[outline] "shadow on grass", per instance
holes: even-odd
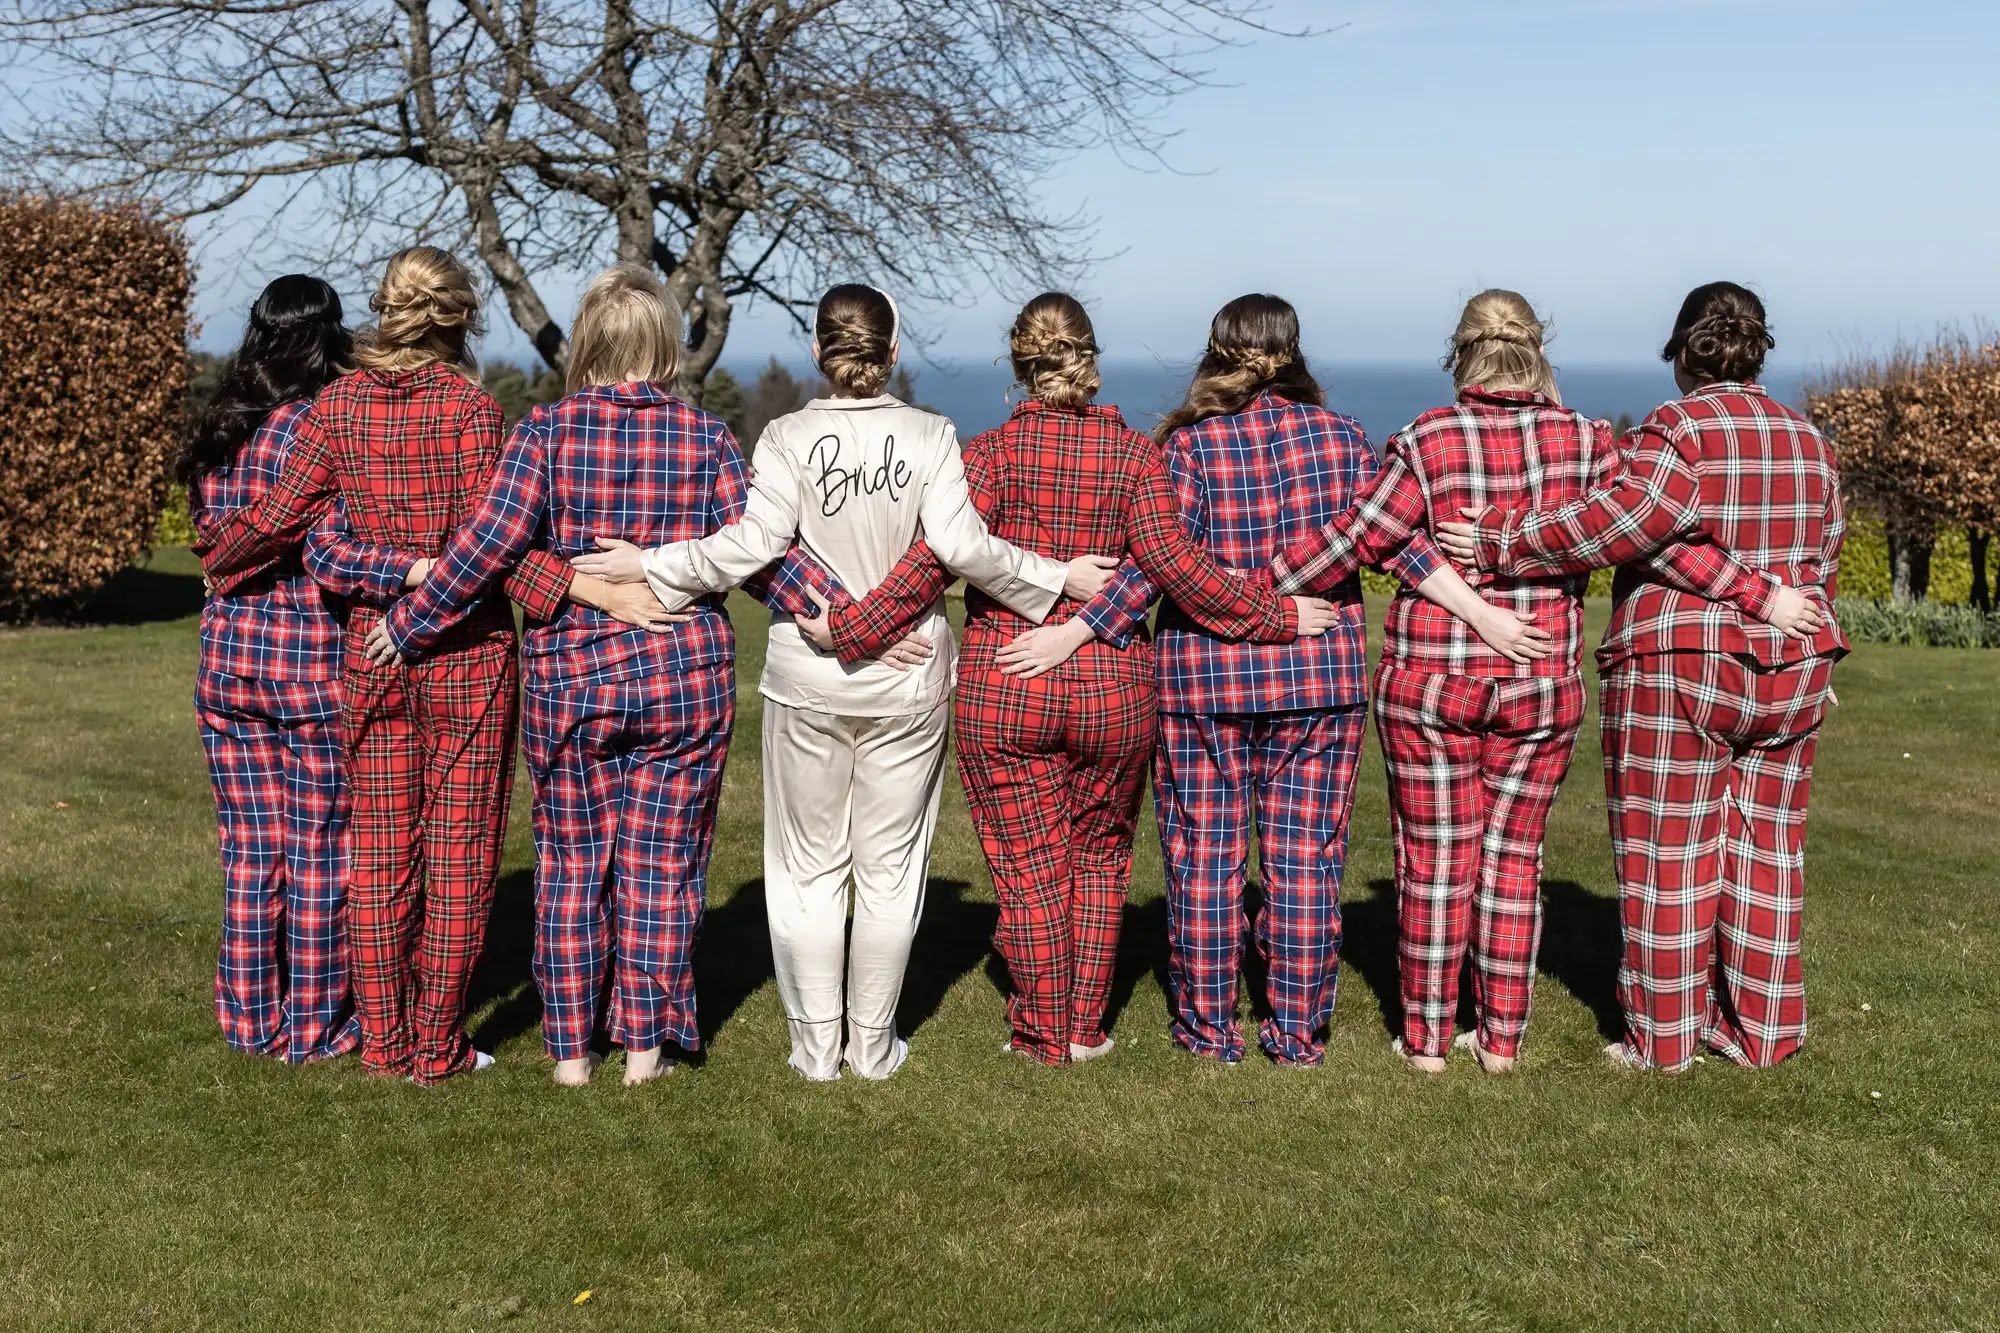
[[[1342,902],[1342,971],[1349,976],[1357,975],[1374,995],[1385,1030],[1393,1037],[1402,1033],[1398,951],[1398,922],[1393,879],[1375,879],[1369,883],[1370,896]]]
[[[541,1001],[532,974],[532,953],[535,930],[533,872],[522,868],[503,875],[498,882],[482,955],[469,988],[466,1004],[467,1013],[475,1012],[492,1002],[494,1010],[469,1034],[476,1048],[488,1051],[540,1025]]]
[[[1617,902],[1594,894],[1572,880],[1544,881],[1545,914],[1539,968],[1589,1009],[1607,1040],[1623,1034],[1623,1019],[1615,988],[1621,945]],[[1392,1036],[1401,1034],[1397,912],[1393,880],[1379,878],[1370,882],[1371,897],[1344,903],[1342,959],[1376,995],[1385,1028]],[[1460,977],[1457,1026],[1469,1030],[1475,1023],[1469,962]]]
[[[758,989],[775,977],[765,907],[764,881],[759,877],[741,883],[727,902],[710,908],[705,915],[694,958],[698,1022],[704,1047],[710,1045],[722,1028]]]
[[[898,1033],[907,1039],[939,1011],[952,986],[990,958],[989,976],[999,960],[990,943],[999,916],[996,904],[966,899],[970,885],[964,880],[931,878],[927,883],[924,913],[913,946],[896,1016]],[[995,981],[1004,995],[1005,985]]]
[[[1128,902],[1125,907],[1113,984],[1108,998],[1104,1027],[1106,1035],[1114,1035],[1119,1017],[1130,1003],[1140,976],[1151,971],[1163,996],[1168,993],[1168,934],[1167,903],[1163,896],[1136,905]]]
[[[74,607],[51,607],[47,615],[58,622],[88,625],[137,625],[180,620],[200,613],[204,600],[202,581],[198,574],[175,572],[161,568],[133,566],[125,569]]]
[[[1593,1013],[1600,1033],[1610,1041],[1624,1036],[1624,1019],[1616,988],[1622,943],[1618,901],[1595,894],[1572,880],[1544,881],[1545,915],[1539,970],[1556,980]]]

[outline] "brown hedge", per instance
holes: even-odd
[[[169,463],[182,426],[186,395],[190,273],[186,244],[178,230],[141,205],[94,206],[83,201],[0,192],[0,346],[6,350],[0,375],[0,617],[14,619],[66,609],[144,552],[167,493]]]

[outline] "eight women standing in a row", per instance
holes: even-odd
[[[428,1082],[489,1061],[464,1039],[461,1008],[492,893],[511,757],[516,651],[505,596],[528,611],[526,737],[535,786],[537,974],[558,1081],[583,1082],[608,970],[608,1029],[636,1083],[699,1045],[690,964],[733,709],[733,643],[717,595],[754,576],[774,613],[764,681],[766,900],[796,1069],[809,1078],[888,1077],[908,1049],[893,1027],[935,825],[954,660],[940,595],[951,572],[972,580],[957,713],[961,773],[1002,908],[996,942],[1011,974],[1009,1049],[1054,1065],[1099,1056],[1143,768],[1151,760],[1168,877],[1173,1036],[1196,1054],[1233,1061],[1249,835],[1258,833],[1265,891],[1253,932],[1270,980],[1262,1047],[1281,1063],[1318,1063],[1335,992],[1340,883],[1367,690],[1357,564],[1379,562],[1402,580],[1375,683],[1396,840],[1406,1061],[1441,1069],[1468,950],[1479,1024],[1458,1041],[1495,1073],[1516,1059],[1534,979],[1542,831],[1581,719],[1581,570],[1624,561],[1605,663],[1607,777],[1626,919],[1624,1063],[1679,1068],[1702,1042],[1746,1064],[1781,1060],[1803,1035],[1797,928],[1804,791],[1831,663],[1844,649],[1829,609],[1840,531],[1837,478],[1818,434],[1751,384],[1769,339],[1753,295],[1725,283],[1692,294],[1668,351],[1687,397],[1653,414],[1622,458],[1607,427],[1562,408],[1533,311],[1509,292],[1475,297],[1452,341],[1458,400],[1397,435],[1380,470],[1355,424],[1325,410],[1285,302],[1246,296],[1220,311],[1186,402],[1149,441],[1095,402],[1097,345],[1083,308],[1059,293],[1029,303],[1009,335],[1023,405],[961,453],[949,424],[881,393],[900,346],[895,304],[873,287],[836,287],[819,307],[814,353],[833,391],[766,430],[748,479],[726,426],[670,394],[680,317],[651,274],[621,267],[597,280],[578,311],[565,400],[533,412],[500,450],[497,410],[465,373],[478,307],[462,267],[422,248],[393,259],[348,376],[332,378],[342,347],[238,406],[192,467],[211,601],[201,687],[231,892],[217,1002],[233,1045],[309,1058],[341,1051],[340,846],[349,844],[347,920],[364,1065]],[[274,770],[300,694],[340,708],[340,755],[316,713],[325,778],[279,798]],[[279,654],[240,647],[311,632],[323,668],[311,689],[277,688]],[[269,851],[297,826],[314,831],[284,870]],[[257,315],[231,373],[266,357]],[[1144,621],[1156,586],[1168,597],[1156,648]],[[332,682],[333,629],[346,613],[345,670]],[[306,567],[353,604],[318,597]]]

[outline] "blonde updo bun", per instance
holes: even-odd
[[[1553,369],[1545,356],[1545,326],[1525,297],[1510,290],[1492,289],[1473,297],[1464,308],[1443,363],[1460,391],[1476,386],[1493,390],[1536,393],[1561,402]]]
[[[1016,381],[1035,399],[1053,408],[1076,410],[1088,405],[1102,386],[1093,326],[1081,304],[1068,294],[1050,291],[1034,298],[1019,313],[1009,333],[1010,358]]]
[[[896,332],[896,314],[887,297],[877,289],[861,284],[841,284],[830,289],[820,301],[815,318],[815,334],[819,347],[818,367],[840,397],[869,398],[881,395],[889,379]]]
[[[409,371],[436,363],[460,369],[471,367],[471,341],[483,332],[480,301],[468,269],[452,255],[435,247],[419,246],[400,251],[390,259],[381,284],[368,301],[377,323],[357,333],[354,360],[361,368],[389,372]]]

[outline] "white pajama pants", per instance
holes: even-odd
[[[792,1066],[811,1079],[832,1079],[839,1074],[844,1034],[846,1063],[862,1078],[887,1078],[898,1064],[895,1015],[913,938],[922,912],[929,854],[939,810],[950,708],[948,699],[926,714],[852,718],[764,701],[762,743],[766,819],[765,888],[777,983],[789,1022]],[[849,880],[854,887],[851,939],[848,932]]]

